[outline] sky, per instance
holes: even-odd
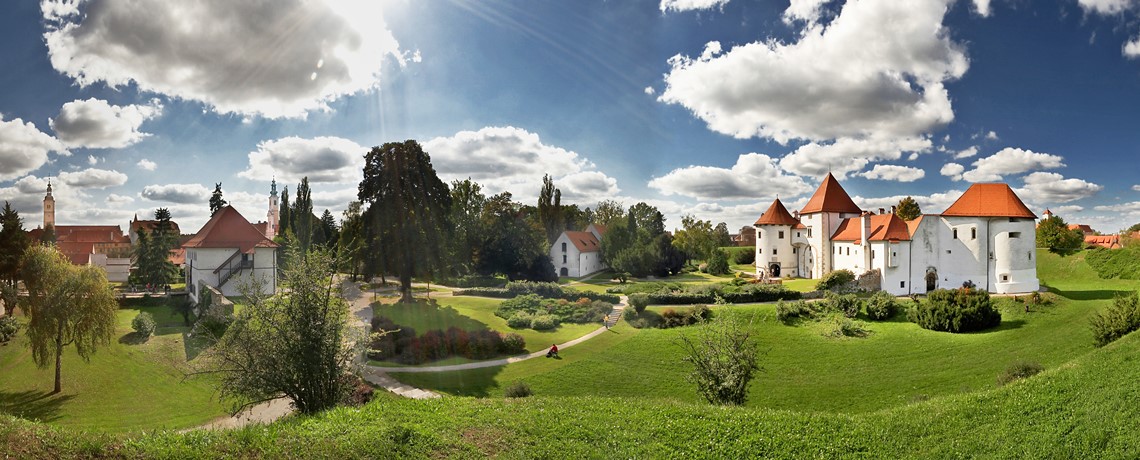
[[[926,213],[940,213],[974,182],[1006,182],[1039,215],[1047,208],[1069,221],[1111,233],[1140,221],[1140,0],[849,0],[201,0],[196,2],[85,0],[6,1],[0,26],[0,199],[11,202],[32,229],[42,224],[42,197],[52,181],[59,225],[121,225],[165,207],[186,232],[206,223],[209,193],[221,182],[225,198],[251,221],[265,220],[271,179],[294,190],[302,177],[309,177],[316,210],[330,209],[337,216],[356,195],[364,154],[373,146],[412,138],[422,143],[444,181],[472,178],[489,194],[510,191],[518,202],[535,204],[544,173],[552,176],[565,202],[591,208],[604,199],[658,206],[673,229],[686,214],[738,229],[755,221],[776,196],[797,210],[830,171],[861,207],[876,210],[913,195]]]

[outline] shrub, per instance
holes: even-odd
[[[1090,317],[1090,325],[1093,333],[1095,345],[1099,347],[1106,345],[1140,328],[1140,301],[1136,292],[1118,295],[1114,298],[1112,306]]]
[[[543,307],[543,298],[535,294],[527,294],[511,298],[500,303],[495,311],[495,315],[501,318],[508,319],[518,312],[531,313],[536,312]]]
[[[1014,381],[1030,377],[1043,371],[1044,367],[1040,364],[1035,362],[1020,361],[1022,362],[1016,362],[1007,367],[997,378],[997,385],[1002,386]]]
[[[706,268],[708,273],[716,275],[728,274],[730,271],[727,254],[719,248],[712,251],[709,258]]]
[[[712,314],[711,310],[708,306],[702,305],[698,305],[686,310],[667,309],[662,312],[659,327],[664,329],[678,327],[688,326],[700,323],[711,318]]]
[[[728,303],[770,302],[780,300],[795,300],[801,298],[801,294],[779,285],[746,284],[735,290],[728,290],[724,284],[705,284],[674,291],[657,291],[649,294],[649,303],[657,305],[685,305],[717,302],[718,296]]]
[[[501,344],[500,353],[511,355],[522,353],[526,351],[526,345],[525,340],[521,335],[514,333],[504,335]]]
[[[482,287],[456,290],[453,295],[460,295],[477,296],[508,299],[527,294],[534,294],[543,298],[574,300],[584,297],[593,300],[600,300],[612,303],[619,303],[619,296],[612,294],[578,290],[564,287],[553,282],[514,281],[509,283],[503,288]]]
[[[141,312],[132,320],[131,324],[132,328],[139,337],[146,338],[150,337],[154,332],[156,328],[156,324],[152,314],[148,312]]]
[[[827,274],[816,284],[816,289],[821,291],[832,290],[841,290],[855,281],[855,276],[852,271],[844,269],[845,270],[837,270]]]
[[[525,312],[517,312],[508,319],[507,322],[508,326],[512,328],[521,329],[529,328],[534,317],[532,314]]]
[[[506,398],[520,398],[532,396],[533,392],[528,385],[520,381],[516,381],[507,387],[504,391]]]
[[[836,318],[833,329],[824,335],[832,337],[865,337],[870,334],[870,331],[865,328],[861,322],[855,321],[849,318]]]
[[[644,312],[650,302],[650,298],[648,294],[644,293],[636,293],[628,295],[629,305],[633,307],[633,310],[639,313]]]
[[[753,264],[755,261],[755,250],[751,248],[746,249],[748,250],[738,251],[733,255],[733,263],[743,265],[746,264]]]
[[[994,306],[988,292],[972,289],[961,288],[952,290],[939,289],[929,292],[925,302],[916,303],[908,312],[908,320],[926,329],[958,333],[982,330],[1000,325],[1002,315]]]
[[[346,381],[345,387],[351,389],[344,397],[342,401],[343,405],[356,406],[363,406],[372,400],[374,393],[374,388],[360,377],[352,374],[346,374],[341,377]]]
[[[878,291],[866,301],[866,311],[869,318],[873,320],[883,320],[891,318],[897,313],[898,305],[895,297],[884,291]]]
[[[0,316],[0,343],[5,343],[11,340],[18,333],[20,325],[16,318],[11,316]]]
[[[723,315],[708,326],[701,328],[691,336],[682,334],[681,339],[685,354],[684,360],[692,364],[693,368],[687,379],[696,384],[698,393],[710,403],[728,405],[744,405],[748,395],[748,388],[756,371],[760,370],[759,361],[760,351],[751,334],[751,330],[729,315]]]
[[[845,317],[850,318],[856,317],[862,308],[863,301],[853,294],[839,295],[829,291],[825,293],[825,298],[824,302],[828,310],[842,313]]]
[[[220,302],[208,304],[206,311],[198,320],[194,326],[193,335],[205,334],[210,339],[216,340],[221,338],[234,320],[234,316],[232,312],[232,306],[228,307]]]
[[[468,352],[466,356],[471,359],[487,359],[496,356],[502,345],[502,338],[497,332],[488,330],[472,331],[469,336]]]
[[[814,316],[814,311],[807,302],[801,300],[793,302],[787,302],[780,300],[777,305],[777,319],[784,324],[790,324],[798,319],[810,318]]]
[[[552,330],[558,327],[559,321],[557,317],[553,315],[537,315],[532,318],[531,328],[537,331]]]

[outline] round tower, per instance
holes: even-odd
[[[778,197],[755,223],[756,233],[756,255],[755,259],[756,273],[772,278],[787,276],[796,273],[797,261],[793,248],[793,228],[799,223],[787,210]]]
[[[55,227],[55,201],[52,192],[52,187],[49,179],[46,194],[43,201],[43,228],[46,229],[49,227]]]

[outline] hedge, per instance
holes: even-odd
[[[743,287],[736,291],[722,289],[722,285],[706,285],[687,289],[682,291],[660,291],[648,294],[649,298],[649,304],[662,305],[682,305],[715,303],[719,297],[721,301],[731,303],[742,303],[769,302],[781,300],[796,300],[801,298],[801,293],[787,289],[778,285],[750,285]]]
[[[552,282],[539,282],[517,281],[508,283],[505,288],[477,288],[463,289],[455,291],[455,295],[462,295],[501,298],[511,298],[527,294],[534,294],[544,298],[561,299],[573,301],[584,298],[614,303],[621,301],[618,295],[606,293],[597,293],[589,291],[583,291],[571,288],[567,288]]]
[[[1001,314],[994,306],[988,292],[970,288],[961,288],[952,290],[940,289],[929,292],[926,301],[912,306],[908,313],[908,320],[926,329],[958,333],[982,330],[998,326],[1001,321]]]

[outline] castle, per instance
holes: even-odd
[[[993,293],[1012,293],[1031,292],[1040,289],[1036,273],[1035,214],[1029,210],[1008,185],[999,183],[974,184],[942,214],[929,214],[907,221],[881,208],[877,214],[860,209],[829,172],[804,208],[793,215],[777,198],[755,223],[757,275],[771,277],[789,276],[818,279],[836,270],[849,270],[860,276],[878,271],[880,289],[896,295],[920,294],[939,288],[953,288],[969,283]]]

